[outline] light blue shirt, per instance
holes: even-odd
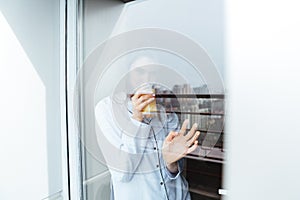
[[[128,105],[123,103],[119,104],[112,101],[110,97],[106,97],[97,104],[95,113],[97,122],[100,128],[97,132],[97,137],[98,143],[101,149],[110,172],[112,185],[111,198],[117,200],[167,200],[189,200],[190,196],[187,182],[181,174],[183,167],[183,160],[178,161],[178,172],[174,174],[167,169],[161,153],[161,149],[164,140],[170,131],[178,130],[178,118],[176,114],[170,114],[153,118],[152,120],[146,120],[143,122],[139,122],[131,118],[131,109],[130,100]]]

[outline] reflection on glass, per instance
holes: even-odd
[[[165,105],[159,106],[159,102],[156,103],[156,93],[152,92],[159,89],[154,87],[159,83],[153,84],[154,80],[149,77],[148,69],[154,70],[152,59],[142,56],[135,59],[132,63],[124,83],[118,85],[122,88],[127,87],[123,90],[115,87],[115,92],[110,96],[103,98],[96,106],[95,113],[97,122],[99,126],[99,130],[97,134],[98,143],[104,156],[104,161],[108,166],[112,181],[111,196],[114,199],[136,199],[140,197],[143,199],[159,199],[186,200],[190,199],[188,184],[182,174],[184,162],[183,157],[197,148],[199,133],[195,125],[188,131],[188,121],[184,122],[181,127],[178,116],[173,112],[165,113]],[[155,109],[145,113],[145,108],[151,105],[155,105]],[[135,190],[138,184],[140,190]],[[128,91],[133,94],[127,94]]]
[[[221,199],[217,191],[221,186],[223,155],[221,150],[223,146],[224,106],[223,90],[212,90],[206,80],[208,78],[194,67],[185,56],[155,47],[143,55],[148,56],[156,51],[155,57],[150,56],[152,61],[145,59],[143,64],[139,63],[137,68],[133,69],[132,62],[126,62],[128,56],[118,55],[103,72],[99,81],[94,100],[96,104],[95,112],[97,124],[96,130],[97,137],[92,137],[92,144],[98,147],[98,151],[89,154],[85,152],[87,156],[83,162],[85,163],[87,199],[127,199],[186,199]],[[106,40],[109,35],[116,35],[139,28],[150,27],[166,28],[186,35],[205,47],[212,58],[217,67],[223,71],[222,16],[222,3],[195,1],[188,1],[177,4],[170,0],[162,1],[138,1],[128,4],[122,5],[115,1],[99,1],[89,0],[85,1],[84,46],[85,55],[89,55],[97,46],[102,41]],[[172,129],[178,132],[185,119],[189,119],[185,132],[189,131],[194,123],[198,124],[197,130],[201,131],[198,141],[198,147],[178,161],[177,172],[169,174],[163,155],[162,148],[166,137]],[[144,101],[148,100],[156,104],[156,110],[149,110],[133,117],[135,108],[132,98],[136,90],[145,83],[151,83],[154,87],[154,100],[150,100],[151,96],[143,95],[137,96],[135,100],[145,96]],[[201,66],[210,66],[213,70],[215,65],[210,62],[201,62]],[[153,47],[151,41],[155,40],[150,33],[145,40],[150,41],[149,46]],[[202,58],[200,53],[192,50],[193,58]],[[103,21],[103,13],[108,14],[111,21]],[[177,40],[172,43],[180,45],[180,50],[184,49],[184,45]],[[219,94],[222,96],[209,96],[209,94]],[[125,48],[122,43],[117,47]],[[103,159],[99,156],[102,152],[104,154]],[[135,41],[129,41],[130,46]],[[184,12],[179,16],[178,11]],[[209,57],[205,52],[204,58]],[[127,78],[133,82],[128,83]],[[86,131],[86,135],[91,133]]]

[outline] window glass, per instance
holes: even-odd
[[[222,170],[224,154],[223,142],[224,112],[224,39],[223,2],[215,0],[209,1],[198,1],[192,0],[184,1],[158,0],[136,1],[125,4],[117,1],[100,1],[88,0],[83,2],[82,31],[82,65],[78,76],[82,91],[81,111],[83,132],[81,140],[83,144],[82,161],[84,195],[85,199],[222,199],[218,191],[222,186]]]

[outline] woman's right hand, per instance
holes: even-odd
[[[149,104],[155,100],[155,94],[142,94],[138,92],[136,93],[135,93],[131,99],[132,100],[133,110],[133,114],[132,118],[136,120],[141,122],[142,121],[144,116],[143,115],[142,110]]]

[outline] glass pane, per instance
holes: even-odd
[[[224,83],[224,6],[222,1],[199,1],[191,0],[174,2],[170,0],[162,1],[156,0],[136,1],[125,4],[120,1],[106,1],[87,0],[83,2],[81,59],[83,63],[78,75],[81,88],[81,96],[82,140],[83,144],[82,159],[84,199],[181,199],[222,199],[218,191],[222,186],[222,167],[224,162],[223,133],[225,113],[224,108],[225,87]]]

